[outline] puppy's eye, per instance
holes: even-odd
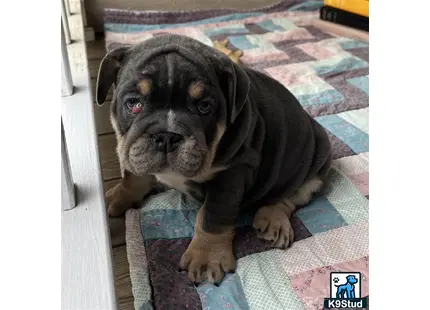
[[[139,113],[142,109],[142,104],[140,100],[141,99],[135,98],[130,98],[125,101],[125,104],[129,110],[130,109],[133,113]]]
[[[130,98],[125,101],[126,106],[131,109],[136,105],[140,103],[140,100],[137,98]]]
[[[211,103],[207,101],[201,101],[203,102],[199,102],[197,108],[200,114],[201,113],[202,115],[206,115],[210,113],[211,109]]]

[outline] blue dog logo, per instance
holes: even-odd
[[[334,284],[337,287],[336,298],[340,298],[347,299],[356,298],[355,295],[355,285],[358,281],[358,279],[353,275],[348,275],[346,278],[346,283],[341,285]]]
[[[330,272],[330,298],[324,298],[324,309],[348,309],[355,308],[364,309],[362,308],[368,309],[368,297],[362,298],[361,296],[362,284],[361,282],[362,278],[360,272],[337,272]]]

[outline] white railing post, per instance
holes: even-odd
[[[80,4],[82,19],[84,28],[88,26],[87,23],[86,11],[85,7],[84,0],[80,0]],[[68,0],[64,0],[62,1],[66,1]]]
[[[74,185],[71,173],[69,158],[68,154],[66,141],[64,133],[64,129],[62,119],[61,120],[61,178],[61,182],[62,204],[62,210],[64,211],[72,209],[76,206],[75,185]]]
[[[62,85],[61,94],[63,97],[72,95],[73,93],[73,83],[71,73],[70,65],[67,48],[64,36],[64,32],[62,28],[61,33],[61,45],[62,59],[61,70]]]
[[[66,139],[65,139],[63,123],[61,117],[61,163],[62,167],[61,174],[62,202],[62,211],[72,209],[76,206],[75,187],[72,178],[67,148]],[[61,30],[61,45],[62,61],[61,65],[62,73],[62,82],[61,95],[62,97],[71,96],[73,93],[73,82],[67,48],[64,28],[62,26]],[[64,0],[63,1],[62,16],[63,17],[65,12],[64,7]],[[63,18],[62,20],[62,24],[63,26]]]
[[[67,15],[68,16],[70,16],[71,15],[70,6],[69,0],[64,0],[64,4]]]
[[[65,1],[69,1],[67,0],[61,0],[61,7],[62,11],[61,13],[62,29],[64,32],[65,40],[66,44],[70,44],[71,42],[71,38],[69,25],[68,20],[68,13],[67,13]]]

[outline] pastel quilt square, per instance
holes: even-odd
[[[281,76],[282,80],[281,81],[299,101],[301,105],[306,106],[312,105],[327,104],[343,101],[345,98],[342,93],[341,93],[319,77],[311,73],[307,73],[302,76],[298,76],[296,72],[284,72],[280,71],[270,71],[275,74]],[[286,85],[283,83],[291,83],[290,85]],[[287,68],[281,69],[282,70],[288,70]]]
[[[305,64],[293,64],[289,65],[283,65],[264,69],[268,74],[288,88],[290,92],[294,95],[303,106],[323,104],[327,104],[342,101],[346,98],[338,90],[334,88],[323,79],[315,74],[314,70]]]
[[[326,198],[322,197],[317,197],[305,207],[298,210],[297,215],[300,219],[309,232],[314,235],[323,232],[348,225],[336,209]]]
[[[228,38],[229,42],[237,48],[243,50],[247,50],[257,48],[260,46],[251,42],[250,42],[246,36],[229,36]]]
[[[252,64],[260,62],[268,62],[275,61],[288,60],[289,58],[288,54],[282,51],[276,50],[273,46],[269,46],[271,47],[265,49],[261,48],[257,48],[255,49],[249,50],[243,55],[241,59],[244,63],[248,64]]]
[[[320,116],[315,118],[320,124],[332,133],[346,144],[356,153],[369,152],[369,138],[368,134],[367,134],[351,124],[340,117],[336,115],[326,115],[324,116]]]
[[[210,283],[206,282],[196,287],[198,293],[202,304],[203,309],[212,310],[220,309],[243,310],[248,310],[249,308],[242,286],[239,276],[236,272],[235,274],[226,274],[224,279],[218,287]]]
[[[368,63],[357,57],[348,55],[336,55],[336,56],[326,59],[315,62],[313,66],[315,70],[318,75],[323,75],[337,73],[355,69],[366,68],[368,67]]]
[[[259,47],[263,52],[270,51],[274,51],[275,47],[272,43],[267,40],[266,35],[268,34],[254,34],[252,35],[246,35],[247,40],[252,44]],[[282,34],[285,32],[270,32],[270,34],[275,34],[277,33]]]
[[[367,94],[369,94],[369,77],[367,76],[360,76],[362,77],[358,77],[352,78],[347,80],[350,84],[358,88]]]
[[[329,173],[328,180],[322,189],[322,193],[341,215],[342,217],[349,225],[362,222],[367,221],[369,216],[368,211],[369,202],[354,184],[347,177],[336,168],[334,166]]]
[[[150,212],[146,212],[141,218],[141,226],[142,234],[146,240],[163,238],[168,239],[191,237],[193,236],[195,219],[197,214],[197,210],[172,210],[169,209],[165,210],[155,210]]]
[[[362,153],[358,155],[349,156],[337,159],[333,161],[333,165],[346,175],[353,175],[367,173],[369,172],[369,164],[368,153]]]
[[[146,240],[162,238],[170,239],[185,238],[192,237],[194,233],[194,226],[196,217],[198,210],[188,209],[190,210],[156,209],[143,213],[141,217],[141,226],[142,234]],[[238,220],[237,227],[251,226],[253,218],[247,214],[243,214]],[[178,191],[177,195],[181,195]]]
[[[297,94],[306,94],[309,88],[313,89],[324,90],[328,89],[329,85],[314,73],[314,71],[308,65],[304,64],[293,64],[289,65],[283,65],[271,67],[265,69],[266,73],[281,83],[291,91]],[[304,85],[310,85],[307,87]],[[283,54],[287,55],[286,53]]]
[[[154,309],[201,309],[201,301],[193,283],[187,277],[187,272],[178,272],[178,265],[182,255],[186,250],[191,242],[191,238],[171,239],[159,239],[145,240],[145,246],[148,263],[150,282],[152,290],[152,296],[154,304]]]
[[[286,18],[272,18],[271,21],[273,24],[281,28],[282,28],[283,31],[289,31],[289,30],[298,28],[296,24],[291,20]]]
[[[302,76],[298,75],[301,73],[293,72],[287,72],[288,68],[284,68],[283,71],[284,71],[282,76],[284,81],[291,84],[284,86],[288,86],[288,89],[296,96],[304,96],[321,93],[328,91],[337,91],[330,85],[325,81],[319,77],[310,73],[306,73]]]
[[[307,40],[312,39],[314,38],[310,32],[309,34],[308,29],[295,27],[296,28],[292,28],[287,31],[279,32],[269,32],[263,35],[264,38],[266,42],[273,43],[280,43],[284,41],[285,41],[289,44],[293,44],[294,43],[288,41],[299,40]]]
[[[280,254],[284,252],[288,252],[288,250],[271,250],[266,252],[250,255],[242,258],[238,260],[236,273],[240,276],[241,283],[250,309],[254,310],[263,309],[277,310],[280,309],[292,309],[297,310],[304,309],[303,305],[294,291],[290,282],[288,275],[280,268],[281,264],[281,259]]]
[[[352,175],[348,176],[354,184],[359,190],[362,194],[366,196],[369,195],[369,173],[361,173],[363,174]]]
[[[311,93],[300,95],[296,95],[297,100],[299,101],[301,105],[305,106],[309,105],[328,104],[341,101],[344,99],[344,96],[338,91],[334,89],[330,89],[317,93]]]
[[[359,129],[367,134],[369,134],[369,109],[367,106],[367,108],[352,110],[339,113],[337,115],[346,121]]]
[[[194,210],[196,211],[200,208],[201,204],[185,195],[173,189],[171,189],[164,192],[154,195],[148,197],[145,200],[144,208],[140,209],[142,214],[156,210]]]
[[[289,276],[324,266],[336,264],[357,259],[365,256],[369,254],[368,243],[369,238],[368,227],[368,222],[360,222],[362,223],[345,226],[315,235],[309,238],[293,243],[287,251],[278,251],[278,260],[283,270]]]
[[[342,48],[346,50],[350,49],[361,48],[366,48],[370,46],[366,43],[358,40],[347,40],[349,41],[340,42],[339,44]]]
[[[311,237],[312,235],[309,231],[304,224],[297,215],[298,214],[294,214],[291,219],[291,225],[293,229],[294,233],[294,242],[295,242]]]
[[[337,137],[329,131],[327,129],[325,130],[328,136],[330,142],[332,146],[332,158],[334,159],[338,159],[347,156],[351,156],[355,155],[355,152],[347,145]]]
[[[319,60],[324,59],[326,59],[334,56],[335,54],[324,46],[320,44],[312,42],[308,43],[307,43],[296,45],[296,47],[301,49],[302,50],[307,54],[312,57]]]
[[[266,30],[271,31],[285,31],[285,29],[279,25],[274,23],[272,20],[268,19],[261,22],[256,23],[257,25]]]
[[[145,202],[144,206],[140,211],[140,215],[141,231],[146,240],[162,238],[168,239],[187,238],[192,237],[194,233],[194,226],[197,213],[201,205],[197,202],[176,190],[173,189],[148,198]],[[236,226],[239,228],[248,227],[252,227],[253,219],[253,215],[248,213],[244,213],[238,219]],[[255,249],[258,249],[258,245],[265,243],[262,241],[260,242],[254,242]],[[240,228],[237,235],[240,235]],[[253,235],[253,228],[250,235]]]
[[[369,195],[369,170],[368,153],[361,153],[361,154],[337,159],[333,161],[333,166],[337,168],[348,177],[351,181],[358,189],[365,196]]]
[[[227,34],[225,35],[241,33],[242,34],[249,33],[249,30],[243,25],[226,25],[226,26],[214,28],[208,28],[204,30],[205,35],[210,37],[222,34]]]

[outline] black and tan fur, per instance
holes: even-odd
[[[97,87],[97,102],[102,105],[112,84],[115,89],[110,118],[117,137],[117,152],[121,165],[126,171],[123,181],[107,193],[110,215],[119,215],[150,192],[155,179],[195,198],[203,203],[196,220],[194,238],[179,263],[182,269],[187,269],[190,280],[199,283],[206,279],[218,284],[226,272],[233,271],[236,266],[232,245],[237,217],[243,210],[255,211],[254,225],[260,237],[269,240],[274,247],[287,248],[294,239],[290,218],[297,206],[303,206],[311,200],[312,193],[320,189],[330,165],[331,149],[325,130],[306,113],[295,98],[284,86],[264,74],[234,63],[226,55],[195,40],[177,35],[158,36],[132,47],[122,47],[107,54],[101,63]],[[138,113],[131,113],[135,104],[139,104]]]

